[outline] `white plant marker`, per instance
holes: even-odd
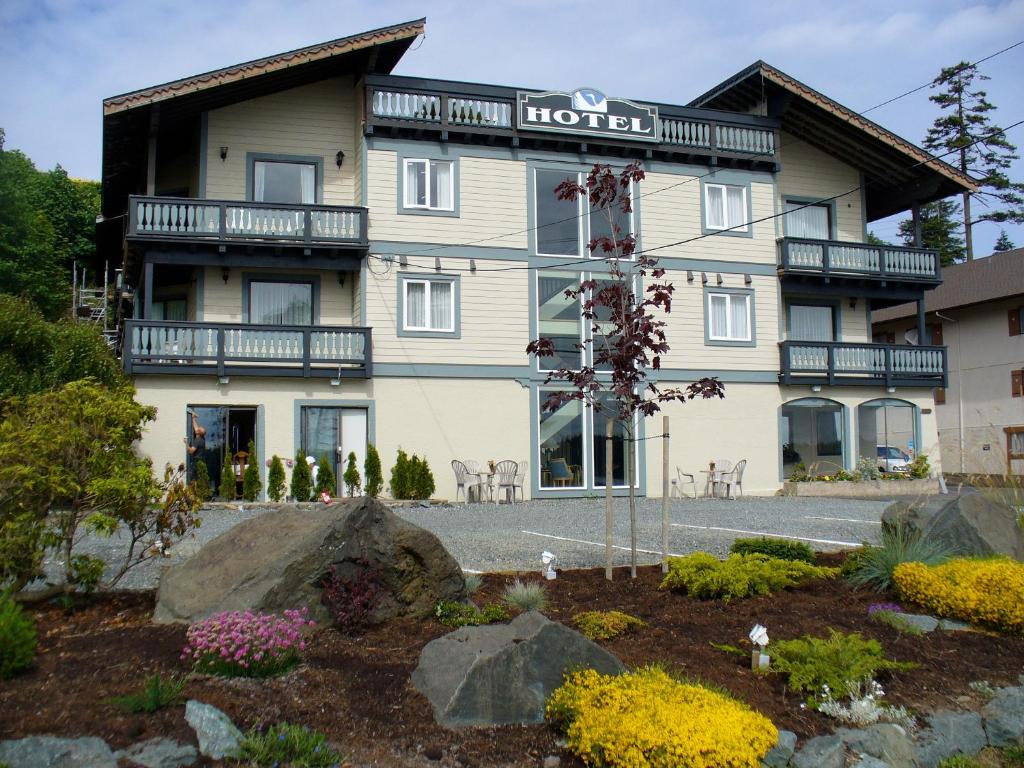
[[[763,652],[769,641],[767,630],[763,625],[755,624],[748,636],[755,647],[752,651],[751,664],[752,671],[756,671],[768,669],[770,661],[770,656]]]
[[[557,577],[554,567],[556,556],[552,553],[548,551],[544,551],[541,557],[542,567],[542,573],[547,580],[555,580]]]

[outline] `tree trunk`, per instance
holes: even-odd
[[[973,247],[971,217],[971,197],[970,193],[965,191],[963,194],[963,201],[965,232],[965,243],[966,257],[967,261],[973,261]]]
[[[630,539],[631,547],[631,578],[635,579],[637,575],[637,535],[636,526],[635,471],[635,443],[633,439],[632,430],[627,430],[628,444],[627,456],[628,466],[627,473],[629,488]]]
[[[606,453],[605,471],[606,509],[606,560],[605,575],[607,580],[613,580],[613,513],[614,509],[613,490],[613,445],[614,423],[610,417],[606,419],[606,441],[605,445]]]

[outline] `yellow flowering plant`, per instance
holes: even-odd
[[[583,635],[592,640],[610,640],[632,629],[645,627],[647,623],[638,618],[619,611],[612,610],[610,611],[588,611],[577,614],[572,617],[574,623]]]

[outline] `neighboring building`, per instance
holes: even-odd
[[[947,472],[973,474],[1024,474],[1024,334],[1024,249],[1017,249],[943,268],[943,285],[928,294],[924,305],[930,343],[947,345],[949,352],[949,386],[934,390],[943,469]],[[910,305],[898,305],[873,312],[874,340],[885,343],[914,344],[918,343],[916,308]]]
[[[601,228],[584,205],[557,201],[552,190],[564,178],[580,179],[595,163],[643,162],[648,177],[638,187],[630,228],[644,249],[655,249],[676,288],[660,382],[671,384],[713,374],[726,383],[726,400],[671,405],[671,464],[696,473],[714,459],[747,460],[746,492],[774,493],[795,464],[851,468],[889,442],[887,414],[906,414],[918,448],[933,452],[937,441],[931,390],[946,383],[946,349],[871,344],[871,309],[918,300],[942,281],[934,251],[864,245],[867,222],[970,188],[973,182],[914,146],[760,61],[688,105],[638,104],[592,92],[542,93],[499,86],[393,76],[391,70],[425,26],[421,19],[105,99],[102,248],[114,261],[123,255],[124,307],[123,360],[142,400],[160,409],[141,446],[157,463],[182,461],[191,408],[208,430],[206,459],[216,483],[221,458],[255,440],[258,455],[363,455],[367,439],[377,445],[388,473],[398,447],[429,457],[442,498],[456,494],[449,462],[455,458],[528,461],[527,496],[584,496],[604,488],[603,423],[576,403],[542,414],[546,373],[524,351],[532,337],[555,336],[566,350],[587,331],[563,291],[585,276],[607,273],[607,263],[587,257],[586,244]],[[639,442],[639,493],[660,494],[661,441]],[[624,486],[623,441],[616,438],[614,485]]]

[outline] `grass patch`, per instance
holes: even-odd
[[[324,735],[303,726],[280,723],[263,732],[250,732],[241,743],[240,759],[261,767],[280,766],[290,766],[294,768],[329,768],[340,765],[345,759],[341,753],[329,745]]]
[[[464,581],[467,594],[472,594],[478,591],[483,586],[483,579],[481,574],[473,573],[464,574]]]
[[[509,615],[505,608],[498,604],[489,604],[480,609],[473,605],[452,601],[444,600],[439,602],[435,608],[435,616],[443,625],[455,628],[465,626],[476,626],[509,620]]]
[[[152,713],[178,703],[188,678],[171,676],[166,679],[159,674],[155,674],[145,680],[142,690],[110,699],[110,703],[123,711],[130,713]]]
[[[907,634],[913,636],[919,636],[925,634],[921,628],[911,624],[900,612],[889,610],[878,610],[869,614],[869,620],[892,628],[902,634]]]
[[[547,586],[538,582],[524,582],[517,578],[505,587],[503,599],[508,606],[524,611],[536,610],[541,612],[548,606]]]
[[[622,612],[613,610],[611,611],[589,611],[574,615],[572,620],[581,633],[591,640],[610,640],[630,630],[647,626],[643,620]]]
[[[915,562],[934,565],[946,562],[956,553],[956,548],[942,539],[922,536],[901,525],[897,526],[883,526],[880,545],[876,546],[868,545],[858,552],[849,554],[848,561],[853,561],[845,576],[854,587],[868,587],[880,592],[890,589],[893,584],[893,574],[897,566],[904,563]]]

